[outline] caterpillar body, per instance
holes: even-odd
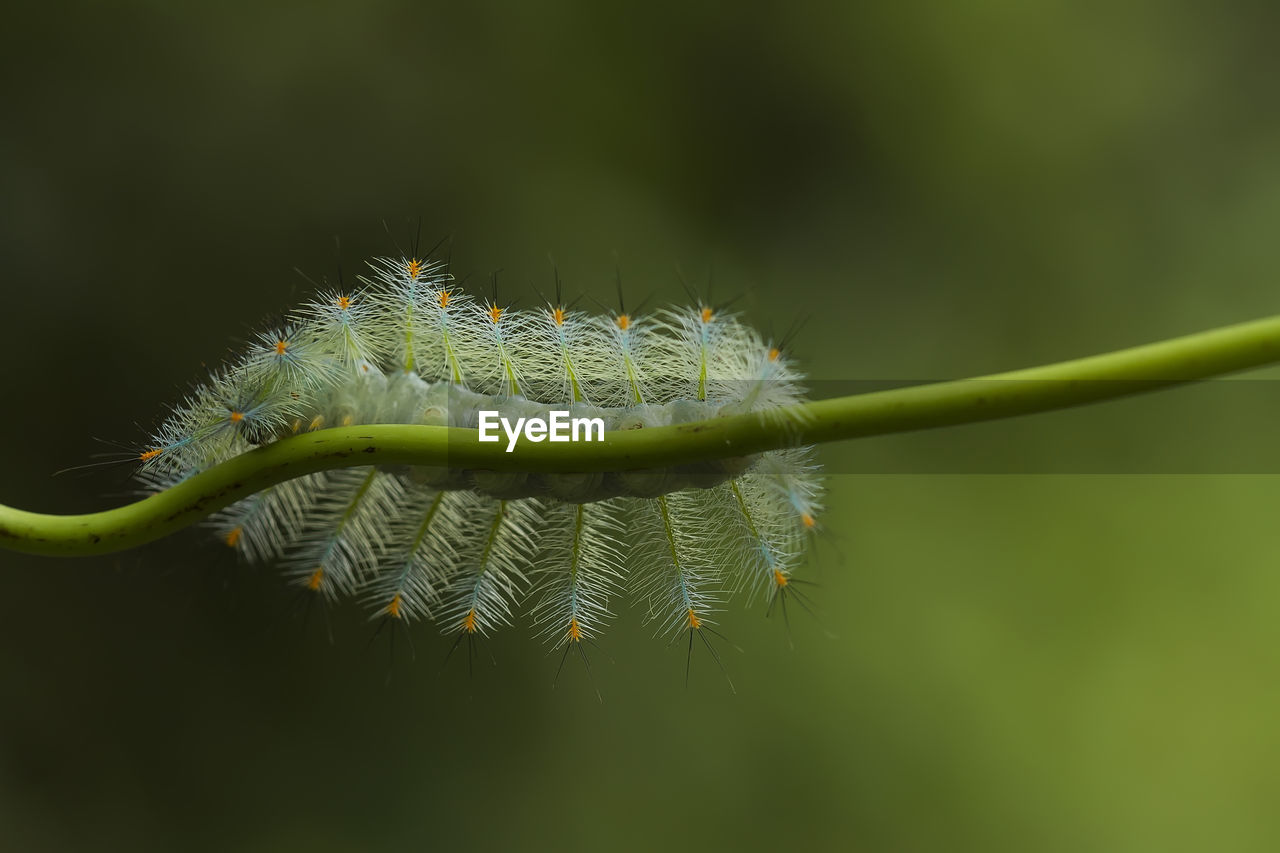
[[[419,467],[356,467],[311,474],[262,491],[219,512],[210,520],[220,539],[252,563],[277,562],[291,582],[326,599],[356,598],[377,618],[435,621],[444,632],[473,638],[512,623],[526,602],[536,634],[559,648],[597,639],[611,619],[615,599],[629,588],[642,600],[659,633],[672,638],[711,630],[727,597],[742,588],[772,604],[788,595],[821,508],[822,484],[810,448],[799,447],[745,458],[643,471],[534,475]],[[481,410],[516,416],[545,416],[554,408],[602,420],[606,430],[642,428],[748,412],[770,413],[802,399],[799,373],[780,350],[733,315],[703,302],[640,316],[622,309],[593,317],[558,301],[520,311],[463,293],[442,263],[414,258],[383,258],[370,263],[373,274],[354,289],[322,292],[278,325],[255,336],[243,353],[191,392],[165,419],[138,455],[140,479],[157,491],[271,439],[332,426],[379,422],[475,427]]]

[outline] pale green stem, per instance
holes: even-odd
[[[524,443],[508,454],[505,443],[479,443],[476,430],[415,425],[366,425],[324,430],[288,438],[240,455],[136,503],[103,512],[65,516],[30,513],[0,505],[0,548],[47,555],[94,555],[134,547],[179,530],[232,503],[285,480],[321,470],[366,465],[409,464],[503,471],[575,472],[653,468],[756,453],[785,447],[975,422],[1053,410],[1125,396],[1280,361],[1280,315],[1102,355],[973,379],[937,383],[805,403],[764,415],[753,413],[673,426],[608,432],[600,442]]]

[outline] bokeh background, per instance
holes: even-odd
[[[616,267],[635,298],[680,299],[677,270],[730,296],[754,323],[777,330],[808,316],[794,351],[825,389],[849,382],[950,378],[1062,359],[1270,314],[1280,307],[1280,122],[1275,5],[1234,2],[863,2],[804,9],[795,4],[367,3],[176,4],[144,1],[12,5],[0,36],[0,357],[4,378],[0,502],[43,511],[85,511],[119,504],[132,487],[121,469],[51,476],[121,442],[137,442],[166,405],[264,317],[298,302],[318,279],[359,273],[361,259],[410,240],[420,216],[424,243],[451,235],[454,270],[479,285],[497,268],[513,293],[550,288],[552,257],[569,289],[609,300]],[[819,614],[766,619],[759,604],[724,616],[735,695],[703,654],[686,689],[683,648],[668,648],[626,607],[594,663],[594,686],[572,661],[553,689],[556,663],[523,624],[493,639],[473,677],[429,625],[391,648],[355,606],[303,625],[275,574],[238,565],[196,530],[122,556],[70,561],[0,555],[0,837],[6,850],[321,850],[451,848],[555,850],[1274,850],[1280,848],[1280,462],[1273,447],[1280,397],[1265,371],[1248,380],[1001,423],[823,447],[830,506],[809,567]]]

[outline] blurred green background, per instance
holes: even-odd
[[[552,255],[569,290],[608,299],[616,265],[635,298],[679,299],[678,269],[731,295],[751,321],[776,330],[809,315],[795,354],[821,380],[914,380],[963,376],[1081,355],[1274,313],[1280,305],[1280,114],[1275,103],[1277,6],[1234,2],[869,2],[805,10],[793,4],[395,3],[52,3],[9,10],[0,40],[0,239],[6,455],[0,501],[38,511],[82,511],[119,504],[132,486],[120,469],[50,477],[117,442],[136,442],[168,403],[262,319],[310,291],[293,266],[319,280],[392,248],[381,221],[407,241],[420,215],[426,243],[452,233],[454,270],[477,284],[498,268],[511,293],[550,287]],[[320,850],[445,848],[591,850],[1280,850],[1280,489],[1270,382],[1248,382],[1226,410],[1192,390],[1022,420],[822,448],[832,475],[825,531],[806,570],[821,612],[782,622],[734,605],[722,627],[746,653],[725,656],[736,696],[702,654],[685,689],[683,651],[653,639],[634,608],[624,609],[593,666],[603,705],[572,661],[553,689],[556,662],[522,624],[493,639],[473,678],[429,625],[392,650],[354,606],[303,626],[275,573],[238,566],[197,530],[115,558],[68,561],[0,555],[0,835],[7,850]]]

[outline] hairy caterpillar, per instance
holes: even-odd
[[[432,619],[447,633],[470,639],[511,623],[527,601],[536,634],[566,652],[600,636],[611,616],[611,601],[630,586],[663,636],[707,639],[725,599],[739,589],[784,605],[821,506],[822,486],[810,448],[793,448],[742,458],[651,470],[569,474],[502,473],[446,467],[354,467],[312,474],[264,490],[217,513],[211,523],[222,540],[252,562],[277,561],[291,582],[328,600],[358,598],[377,616],[398,620]],[[140,476],[149,489],[163,490],[206,468],[279,437],[331,427],[385,422],[475,428],[481,410],[517,417],[544,417],[554,409],[603,420],[606,430],[636,429],[750,412],[768,413],[800,400],[799,375],[780,349],[730,314],[695,297],[693,306],[639,315],[624,309],[592,317],[557,299],[533,310],[517,310],[461,292],[442,263],[415,258],[381,258],[370,263],[374,274],[354,289],[324,291],[280,323],[253,338],[245,352],[192,391],[161,424],[138,456]]]

